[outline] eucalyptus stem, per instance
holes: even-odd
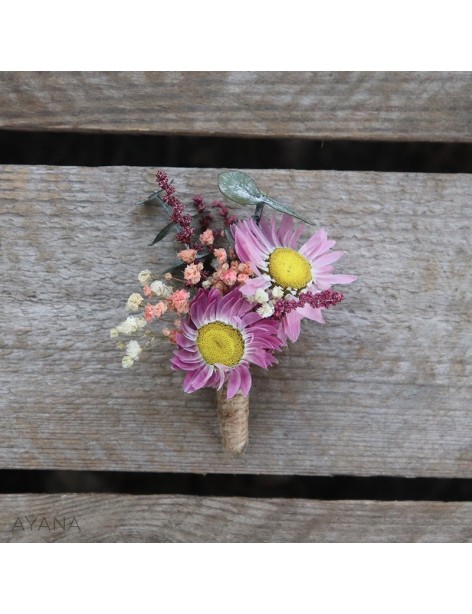
[[[265,204],[266,203],[258,203],[256,206],[255,212],[253,218],[255,221],[257,225],[259,225],[262,215]]]

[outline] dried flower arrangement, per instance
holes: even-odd
[[[110,332],[111,338],[128,337],[127,343],[121,339],[117,346],[125,352],[121,365],[128,369],[138,360],[143,350],[151,349],[163,334],[175,348],[171,363],[173,368],[186,372],[182,388],[189,394],[207,386],[217,390],[217,406],[224,448],[227,452],[237,455],[245,450],[248,440],[248,398],[252,383],[251,366],[256,365],[266,369],[277,362],[275,354],[300,336],[300,322],[304,318],[323,323],[323,310],[343,301],[343,294],[330,289],[333,285],[353,283],[357,276],[334,274],[332,264],[341,258],[343,251],[331,251],[335,244],[321,228],[299,247],[303,224],[294,225],[293,218],[310,223],[289,207],[263,194],[249,176],[239,171],[228,171],[219,175],[218,184],[223,195],[231,201],[256,207],[253,217],[238,220],[221,201],[212,202],[209,209],[201,195],[193,196],[194,215],[188,213],[164,171],[158,171],[156,177],[160,189],[147,199],[160,204],[171,220],[159,233],[151,245],[158,243],[173,230],[177,231],[175,239],[182,247],[178,253],[179,263],[158,278],[149,270],[140,271],[138,278],[143,293],[134,293],[127,299],[126,310],[134,313]],[[284,214],[279,224],[263,215],[265,205]],[[169,318],[174,323],[157,332],[153,329],[156,322],[167,322]]]

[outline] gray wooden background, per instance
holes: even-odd
[[[328,313],[325,327],[304,323],[302,339],[286,351],[278,366],[267,373],[256,371],[251,396],[250,445],[246,454],[237,460],[227,458],[220,449],[212,390],[188,396],[181,391],[181,378],[157,352],[132,371],[121,370],[119,353],[108,339],[109,328],[124,318],[123,301],[137,288],[136,275],[142,268],[163,269],[174,251],[169,241],[159,251],[146,248],[163,219],[156,210],[132,204],[154,188],[154,167],[69,167],[2,165],[0,185],[1,278],[0,465],[2,469],[43,469],[328,476],[332,475],[470,478],[472,474],[470,231],[472,180],[469,174],[436,174],[271,170],[250,171],[261,188],[318,221],[347,253],[338,270],[360,275],[357,283],[345,288],[346,301]],[[4,73],[0,75],[0,129],[203,135],[226,135],[470,142],[470,73],[204,73]],[[81,494],[38,495],[26,494],[0,497],[0,539],[62,541],[343,541],[470,541],[470,503],[284,500]],[[216,199],[218,167],[168,170],[184,200],[197,192]],[[11,530],[17,516],[77,517],[82,530]]]

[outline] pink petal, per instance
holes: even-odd
[[[198,365],[187,363],[180,360],[177,356],[173,356],[170,361],[173,369],[178,370],[182,370],[187,371],[194,372]]]
[[[204,364],[199,370],[195,372],[190,385],[193,392],[205,386],[206,383],[213,373],[213,366],[206,364]]]
[[[185,377],[184,380],[183,387],[184,391],[188,393],[193,392],[192,383],[192,381],[194,377],[194,372],[188,372]]]
[[[233,368],[230,372],[228,378],[228,388],[227,397],[228,399],[233,398],[240,388],[241,383],[241,379],[240,374],[238,368]]]
[[[225,380],[225,372],[219,368],[215,368],[213,374],[209,379],[207,383],[207,387],[217,388],[217,390],[221,389],[224,384]]]
[[[324,229],[320,229],[311,236],[301,247],[299,251],[304,255],[305,255],[318,248],[324,244],[327,240],[327,234]]]
[[[247,352],[246,357],[249,361],[265,369],[271,364],[271,355],[264,351],[255,349]]]
[[[189,350],[181,349],[175,351],[175,356],[179,358],[179,360],[188,364],[192,364],[202,362],[202,358],[199,352],[197,351],[190,352]]]
[[[197,330],[188,324],[183,320],[182,320],[181,324],[181,328],[182,332],[185,337],[186,338],[195,341],[197,337]]]
[[[333,274],[321,274],[316,277],[315,281],[317,285],[320,289],[330,289],[331,285],[340,284],[349,284],[357,280],[357,276],[353,275]]]
[[[346,252],[340,251],[335,251],[326,254],[316,259],[314,264],[319,267],[333,263],[340,259]]]
[[[252,278],[247,281],[240,288],[240,292],[245,296],[251,296],[255,294],[258,289],[265,289],[270,286],[270,282],[261,276],[257,276],[259,277]]]
[[[249,312],[243,316],[242,321],[243,326],[246,328],[250,326],[261,319],[261,316],[256,312]]]
[[[283,346],[287,346],[287,339],[288,339],[283,321],[282,319],[282,321],[278,331],[278,337]]]
[[[264,235],[256,224],[251,219],[249,222],[245,221],[239,223],[236,228],[235,233],[235,249],[239,259],[243,262],[251,262],[253,267],[263,267],[268,254],[272,249]]]
[[[177,333],[176,338],[176,342],[178,346],[182,348],[189,349],[195,348],[195,341],[187,338],[181,333]]]
[[[294,310],[287,314],[283,319],[285,322],[285,331],[290,341],[295,342],[298,338],[300,334],[300,324],[302,317]]]
[[[240,365],[239,369],[241,381],[241,392],[246,396],[248,395],[252,384],[252,380],[249,368],[245,365]]]
[[[277,236],[272,236],[275,232],[275,223],[273,218],[269,221],[263,217],[258,227],[254,220],[251,220],[251,226],[256,240],[259,244],[264,246],[264,250],[268,255],[274,248],[278,246],[279,241]]]
[[[284,214],[282,218],[281,224],[278,233],[279,238],[282,245],[287,246],[291,236],[293,232],[293,217]]]
[[[325,253],[335,245],[335,241],[331,240],[328,240],[326,231],[323,228],[314,234],[300,249],[299,252],[307,258],[308,260],[313,261],[317,257],[324,253]]]
[[[304,229],[303,225],[299,225],[294,231],[292,235],[289,239],[287,243],[287,246],[291,248],[296,250],[297,248],[299,239],[302,234]]]
[[[306,305],[303,307],[297,308],[297,312],[303,316],[309,319],[320,323],[324,323],[324,321],[322,313],[322,309],[318,308],[315,308],[310,305]]]

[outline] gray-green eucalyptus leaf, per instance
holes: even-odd
[[[233,201],[243,205],[256,205],[263,201],[263,196],[257,187],[253,179],[246,174],[240,171],[225,171],[218,176],[218,185],[220,190],[224,196]]]
[[[231,229],[227,227],[226,226],[224,230],[225,236],[231,248],[235,249],[235,243],[234,238],[232,234]]]
[[[168,205],[164,202],[160,196],[163,190],[159,190],[152,193],[147,197],[143,200],[136,203],[136,206],[143,205],[152,205],[154,204],[162,206],[167,213],[169,213],[170,209]]]
[[[293,209],[288,206],[277,201],[276,200],[264,195],[264,203],[274,209],[283,213],[287,214],[304,222],[310,225],[314,224],[308,220],[294,211]]]
[[[171,222],[165,226],[157,235],[153,241],[150,245],[151,246],[157,243],[163,239],[169,234],[172,229],[172,228],[176,226],[174,222]]]
[[[173,265],[165,270],[162,274],[168,273],[172,273],[179,271],[183,271],[183,270],[187,265],[183,262],[178,262]]]
[[[256,206],[256,212],[255,217],[259,219],[262,212],[263,205],[267,205],[276,210],[289,215],[313,226],[313,223],[300,215],[290,207],[268,196],[260,191],[253,179],[241,171],[225,171],[218,176],[218,185],[220,190],[228,199],[243,205],[251,205]]]

